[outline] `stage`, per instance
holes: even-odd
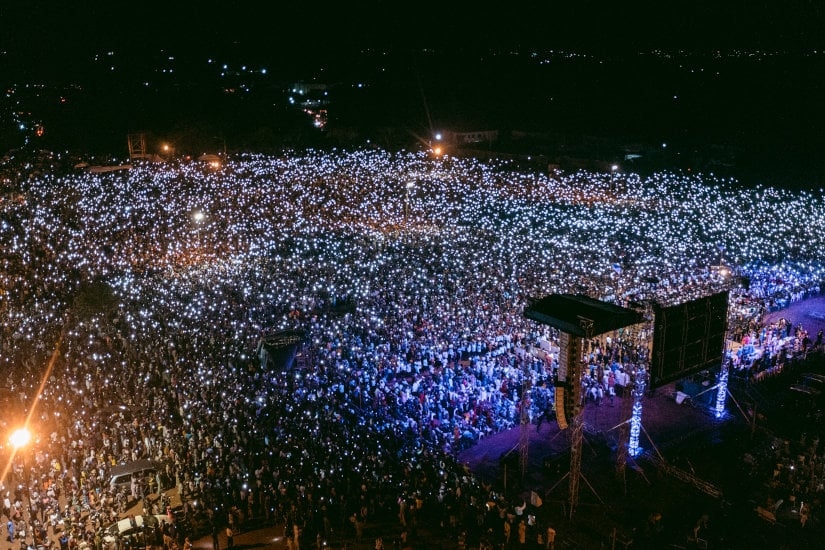
[[[790,536],[799,548],[810,548],[808,532],[816,541],[822,527],[814,525],[807,531],[797,531],[791,520],[777,516],[776,524],[768,522],[754,511],[772,495],[758,466],[766,456],[772,458],[777,441],[796,441],[804,429],[798,420],[809,412],[811,398],[789,390],[801,373],[809,371],[817,356],[811,356],[808,361],[785,369],[780,375],[753,386],[747,384],[732,388],[733,396],[726,395],[726,411],[720,419],[715,417],[715,373],[705,372],[658,388],[642,397],[642,432],[638,441],[643,452],[635,459],[627,457],[624,475],[617,475],[617,450],[621,435],[619,427],[630,420],[633,398],[627,395],[597,404],[588,401],[583,412],[585,431],[576,514],[570,515],[570,429],[560,431],[554,418],[545,419],[539,429],[535,420],[528,426],[527,467],[523,477],[521,466],[521,426],[486,437],[473,446],[459,453],[457,457],[479,480],[513,505],[525,500],[529,512],[556,528],[562,543],[579,548],[621,547],[624,543],[646,548],[668,547],[672,541],[688,540],[699,518],[710,517],[712,527],[705,535],[719,547],[733,547],[732,542],[766,546]],[[825,297],[813,297],[766,316],[766,324],[784,318],[807,329],[813,340],[820,326],[825,327]],[[661,517],[662,533],[649,530],[651,517]],[[754,424],[744,416],[754,412],[757,402],[759,414]],[[534,494],[542,500],[540,508],[532,505],[529,500]],[[677,383],[680,391],[691,396],[677,403]]]
[[[542,422],[539,430],[535,421],[529,427],[528,466],[525,478],[522,482],[519,462],[521,429],[519,425],[509,430],[486,437],[470,448],[460,452],[457,458],[486,483],[502,483],[505,475],[502,458],[509,453],[515,457],[507,464],[508,490],[518,485],[531,489],[550,488],[557,482],[557,478],[568,471],[567,457],[570,446],[569,430],[559,431],[554,417]],[[732,416],[739,422],[746,422],[731,397],[727,397],[726,418],[716,419],[711,408],[716,398],[716,389],[705,391],[715,385],[715,379],[704,379],[699,375],[681,381],[680,389],[691,396],[704,391],[699,397],[686,399],[680,405],[674,398],[676,394],[675,383],[666,384],[643,398],[641,447],[646,451],[653,451],[654,445],[668,461],[687,468],[685,455],[677,450],[680,443],[715,429]],[[586,441],[583,451],[582,467],[585,472],[588,467],[588,455],[596,455],[593,445],[600,445],[610,453],[599,452],[600,460],[606,453],[613,462],[620,435],[619,425],[629,420],[632,405],[630,396],[615,397],[614,404],[607,399],[600,405],[588,402],[584,409]],[[819,330],[825,330],[825,296],[816,296],[792,304],[786,308],[766,315],[762,322],[769,324],[783,318],[797,325],[801,324],[809,333],[811,340],[815,340]],[[548,462],[553,464],[551,468],[544,467]]]
[[[502,458],[510,452],[512,461],[508,461],[508,470],[516,466],[516,471],[507,471],[509,490],[519,484],[528,489],[549,489],[568,469],[567,459],[570,446],[570,430],[559,430],[554,417],[538,426],[535,422],[529,426],[528,470],[523,483],[519,466],[521,426],[482,439],[474,446],[459,453],[458,460],[465,465],[483,481],[489,483],[503,483],[505,475]],[[675,385],[670,383],[643,397],[642,425],[643,429],[639,442],[643,449],[655,452],[654,445],[669,461],[668,451],[674,444],[713,429],[721,422],[713,415],[708,404],[716,401],[716,389],[708,391],[695,400],[686,398],[680,405],[675,399]],[[615,397],[613,404],[608,397],[599,405],[589,402],[585,405],[584,414],[586,441],[583,451],[583,471],[587,470],[587,456],[598,452],[592,446],[600,446],[602,451],[608,451],[614,461],[622,424],[629,420],[632,406],[632,396]],[[737,414],[729,398],[727,414]],[[706,385],[701,387],[707,389],[714,384],[708,380]]]

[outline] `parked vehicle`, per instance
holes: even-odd
[[[116,492],[124,489],[129,490],[131,486],[133,476],[138,476],[143,483],[148,483],[157,476],[158,466],[155,462],[148,460],[139,460],[114,466],[110,470],[110,479],[109,483],[112,490]]]

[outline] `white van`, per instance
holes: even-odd
[[[143,532],[143,527],[155,527],[169,522],[169,518],[165,515],[151,515],[147,516],[141,515],[137,515],[132,518],[125,518],[104,528],[104,533],[115,536],[126,536]]]
[[[155,462],[148,460],[139,460],[110,467],[110,479],[109,484],[111,489],[116,492],[124,488],[128,490],[131,486],[132,475],[136,475],[144,481],[148,483],[150,479],[155,477],[158,470],[158,466]]]

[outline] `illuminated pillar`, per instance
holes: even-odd
[[[727,360],[723,364],[719,374],[717,389],[717,393],[715,411],[716,418],[721,418],[725,411],[725,404],[727,395],[728,377],[728,369]]]
[[[641,451],[639,446],[639,442],[642,425],[642,398],[644,394],[646,383],[646,373],[643,367],[639,367],[635,376],[635,384],[632,393],[634,400],[630,422],[630,435],[628,449],[629,454],[633,457],[637,457]]]

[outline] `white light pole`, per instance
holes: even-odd
[[[201,237],[202,223],[206,216],[204,212],[200,210],[194,212],[192,216],[196,228],[197,242],[197,254],[199,255],[203,252],[201,251],[202,245],[202,235]]]

